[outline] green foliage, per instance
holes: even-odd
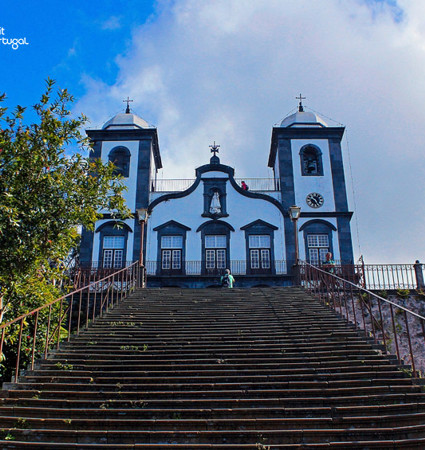
[[[389,298],[388,297],[388,292],[385,290],[381,290],[377,292],[377,295],[385,299]]]
[[[62,364],[61,362],[57,362],[55,365],[55,367],[59,370],[73,370],[74,368],[72,364]]]
[[[425,298],[425,294],[424,290],[420,289],[419,288],[416,292],[416,298],[419,300],[424,300]]]
[[[62,295],[65,288],[61,283],[67,271],[71,252],[78,247],[79,237],[78,226],[93,229],[101,209],[111,210],[116,220],[129,217],[130,213],[122,196],[124,186],[121,177],[114,174],[113,163],[103,164],[100,159],[89,158],[89,141],[80,133],[87,120],[84,115],[72,118],[69,106],[74,100],[65,89],[54,93],[54,81],[48,79],[46,90],[39,102],[32,107],[37,115],[35,123],[23,125],[26,108],[19,106],[7,116],[7,108],[0,108],[0,246],[2,253],[0,260],[0,321],[7,321],[29,312],[52,301]],[[19,323],[6,329],[0,376],[4,375],[14,363],[19,332]],[[21,359],[28,360],[33,342],[34,322],[29,319],[24,324]],[[40,355],[42,344],[45,340],[48,309],[40,311],[36,340],[36,357]],[[51,313],[51,333],[58,325],[59,305],[53,305]],[[77,149],[71,156],[67,152],[71,146]],[[66,335],[66,330],[60,329],[61,336]],[[6,98],[2,94],[0,102]]]
[[[396,293],[398,297],[402,299],[406,299],[410,294],[410,290],[408,289],[397,289]]]
[[[30,426],[26,419],[21,417],[19,417],[15,425],[15,428],[20,429],[25,429],[30,428]]]
[[[363,301],[363,304],[368,305],[369,303],[369,295],[366,293],[359,293],[358,295],[359,303],[360,305]]]

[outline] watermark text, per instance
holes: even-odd
[[[10,45],[13,50],[17,50],[20,46],[25,45],[29,45],[29,44],[26,39],[26,37],[18,38],[8,38],[4,37],[5,35],[5,28],[1,27],[0,28],[0,44],[6,45]]]

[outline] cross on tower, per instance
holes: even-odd
[[[130,110],[129,103],[134,101],[132,100],[130,100],[128,96],[127,99],[126,99],[122,101],[127,103],[126,111],[125,112],[126,114],[130,114]]]
[[[215,153],[214,154],[215,157],[217,155],[215,154],[219,152],[220,145],[216,145],[215,140],[213,144],[214,145],[209,145],[210,149],[211,147],[211,152]]]
[[[299,108],[299,112],[303,112],[304,110],[302,103],[302,100],[307,98],[305,96],[304,98],[300,92],[300,96],[295,98],[300,100],[298,110]]]

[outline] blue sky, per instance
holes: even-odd
[[[239,177],[268,177],[267,159],[272,127],[297,106],[296,96],[303,92],[306,107],[321,114],[332,124],[342,123],[347,127],[343,150],[351,209],[356,209],[352,225],[356,255],[364,254],[366,262],[411,262],[416,259],[425,260],[424,222],[425,212],[422,199],[425,191],[424,163],[425,83],[425,3],[414,0],[242,0],[79,1],[24,0],[0,4],[0,22],[5,38],[25,38],[29,44],[14,50],[0,43],[0,90],[8,95],[7,106],[35,104],[44,88],[44,80],[49,76],[76,97],[74,112],[87,114],[91,127],[101,127],[110,117],[124,109],[123,99],[130,95],[133,110],[148,122],[157,126],[164,169],[159,176],[166,178],[192,178],[196,167],[206,162],[209,157],[208,145],[215,141],[220,144],[222,162],[234,166]]]
[[[0,90],[7,93],[9,99],[7,104],[11,106],[18,104],[26,105],[33,104],[39,97],[44,87],[44,80],[48,77],[55,79],[59,86],[68,88],[76,98],[85,94],[85,86],[80,82],[83,74],[113,85],[118,73],[118,67],[115,62],[115,57],[125,52],[131,44],[133,30],[147,21],[155,12],[155,7],[152,1],[134,0],[118,1],[106,0],[89,2],[78,0],[73,1],[43,0],[39,2],[32,0],[22,0],[18,2],[0,2],[0,27],[4,28],[3,38],[25,38],[28,43],[13,51],[10,46],[0,45],[1,69],[0,81]]]

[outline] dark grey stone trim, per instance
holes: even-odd
[[[89,155],[90,159],[96,159],[101,158],[101,148],[102,146],[100,141],[95,141],[97,142],[92,142],[92,150]]]
[[[292,221],[288,215],[284,217],[284,228],[285,246],[286,252],[287,268],[289,272],[295,263],[295,243],[294,226]]]
[[[172,227],[180,228],[184,230],[189,231],[192,229],[178,222],[173,220],[170,220],[165,223],[154,228],[153,227],[153,231],[159,231],[163,229],[163,228]]]
[[[275,226],[271,224],[260,219],[258,219],[240,228],[241,230],[245,230],[255,226],[260,227],[265,227],[269,228],[273,230],[278,230],[278,227]]]
[[[92,261],[92,256],[94,241],[94,232],[90,231],[83,227],[81,238],[80,250],[79,259],[81,266],[87,267],[91,267]]]
[[[330,160],[334,190],[335,209],[338,211],[348,211],[348,206],[345,179],[341,147],[340,142],[333,139],[329,141]]]
[[[99,250],[98,259],[99,263],[103,261],[103,242],[104,236],[122,236],[125,238],[124,245],[124,251],[123,258],[124,264],[127,260],[127,251],[128,233],[127,229],[119,229],[113,226],[111,222],[108,222],[109,226],[106,226],[99,230]]]
[[[123,222],[119,221],[110,221],[106,222],[97,227],[98,228],[94,231],[97,233],[101,231],[105,228],[107,227],[111,227],[111,226],[117,229],[124,229],[128,231],[129,232],[133,232],[133,231],[129,225]]]
[[[208,217],[213,219],[217,219],[223,217],[228,217],[227,210],[227,203],[226,201],[227,197],[226,188],[226,184],[229,178],[202,178],[204,186],[204,210],[201,217]],[[221,205],[221,213],[211,213],[210,210],[211,201],[215,192],[218,192]]]
[[[305,127],[299,128],[273,127],[272,131],[270,151],[268,163],[268,167],[274,167],[274,163],[276,158],[278,143],[278,139],[334,139],[341,140],[345,130],[345,127],[335,127],[315,128]]]
[[[251,266],[250,250],[249,243],[249,235],[270,235],[270,263],[271,265],[269,273],[275,274],[275,268],[274,237],[274,231],[279,229],[277,227],[259,219],[248,224],[240,228],[245,231],[246,254],[247,274],[248,275],[255,273],[257,269],[252,269]]]
[[[230,267],[230,232],[235,230],[231,225],[226,222],[221,221],[217,220],[210,220],[200,225],[196,231],[198,232],[201,231],[202,252],[201,265],[201,271],[203,275],[206,271],[206,256],[205,237],[207,234],[220,235],[226,235],[226,267]]]
[[[312,144],[306,144],[301,148],[299,152],[300,160],[301,172],[302,176],[307,176],[311,177],[318,176],[324,176],[324,170],[322,156],[322,152],[320,148],[316,145]],[[309,149],[310,147],[313,148],[316,153],[318,165],[318,172],[316,173],[307,173],[304,168],[303,161],[305,151]]]
[[[308,235],[315,234],[324,234],[328,235],[329,246],[329,250],[332,254],[334,253],[333,244],[333,231],[337,231],[334,226],[328,222],[324,221],[309,221],[303,229],[305,254],[306,256],[306,260],[309,260],[308,255]]]
[[[209,226],[212,225],[218,225],[223,226],[234,232],[235,230],[231,225],[226,222],[222,221],[212,220],[205,222],[199,226],[197,230],[195,231],[198,232],[204,230],[204,228]]]
[[[186,239],[187,231],[191,230],[190,228],[173,220],[171,220],[159,226],[154,228],[154,231],[157,231],[157,269],[156,274],[160,276],[163,272],[162,267],[162,255],[161,238],[164,236],[182,236],[182,241],[181,269],[178,271],[182,274],[185,274],[186,248]]]
[[[114,164],[115,164],[116,159],[115,155],[118,151],[118,153],[122,150],[125,155],[125,161],[121,161],[121,162],[125,162],[126,164],[125,168],[121,168],[118,166],[116,166],[116,170],[114,172],[121,175],[125,178],[129,177],[130,166],[131,160],[131,154],[128,148],[124,146],[119,145],[111,149],[108,155],[108,160]]]
[[[208,164],[201,166],[196,169],[196,175],[197,177],[203,174],[203,173],[215,171],[227,173],[229,176],[233,177],[234,175],[234,169],[231,167],[226,165],[220,164]]]
[[[272,204],[278,208],[283,215],[288,215],[288,211],[285,211],[281,203],[276,199],[267,195],[243,190],[236,182],[233,177],[234,169],[228,166],[208,164],[196,169],[197,177],[193,185],[184,191],[164,195],[154,200],[148,207],[149,213],[160,203],[168,200],[186,197],[192,193],[198,186],[202,178],[201,177],[202,174],[210,171],[221,171],[229,174],[229,181],[232,186],[237,192],[246,197],[251,198],[264,200]]]
[[[160,154],[158,137],[156,128],[147,129],[109,130],[86,130],[86,133],[95,146],[98,141],[120,141],[143,140],[147,139],[152,141],[152,147],[156,168],[158,169],[162,168],[162,163]]]
[[[352,243],[352,239],[350,225],[350,221],[345,217],[338,217],[337,220],[338,234],[339,242],[340,258],[342,264],[354,264],[354,259]]]
[[[201,176],[198,176],[193,184],[187,189],[185,191],[177,192],[169,194],[165,194],[151,202],[148,207],[148,212],[151,213],[154,208],[160,203],[173,199],[182,198],[187,196],[191,194],[198,186],[201,180]]]
[[[335,217],[345,217],[351,219],[353,212],[348,211],[344,212],[338,211],[334,211],[336,212],[301,212],[300,218],[301,217],[318,217],[316,218],[324,217],[328,218]]]
[[[299,231],[303,231],[306,228],[311,226],[315,224],[317,225],[320,224],[326,226],[334,231],[337,231],[337,228],[332,224],[331,223],[324,220],[318,219],[314,220],[311,220],[307,222],[304,223],[299,229]]]

